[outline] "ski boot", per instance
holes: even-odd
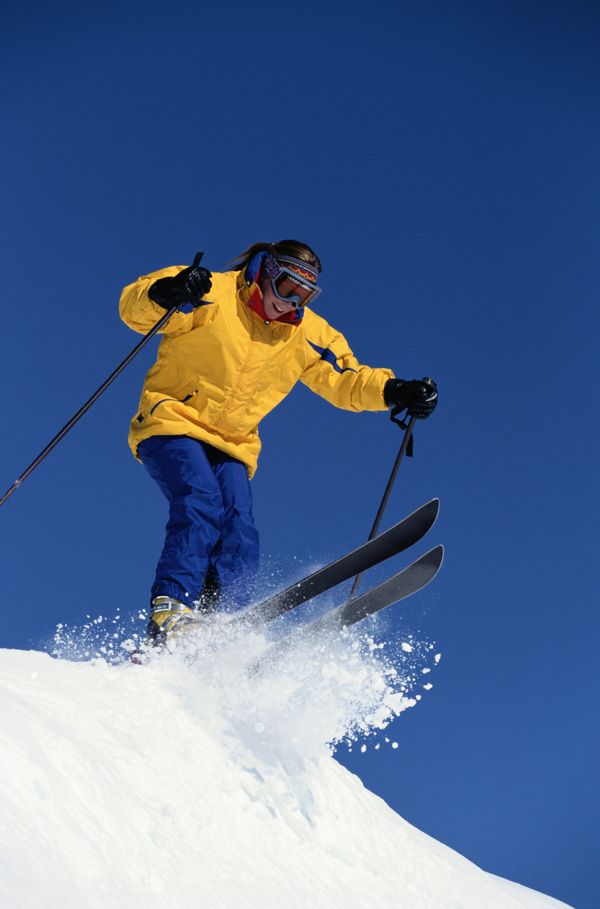
[[[168,639],[176,637],[181,630],[191,630],[189,626],[201,624],[205,620],[204,616],[181,602],[169,596],[158,596],[152,602],[147,632],[147,646],[155,647],[165,644]]]

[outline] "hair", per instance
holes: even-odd
[[[254,243],[244,252],[235,257],[227,265],[236,271],[242,271],[259,252],[270,252],[275,258],[279,255],[288,256],[309,264],[320,273],[323,267],[317,255],[307,245],[294,240],[287,239],[271,243]]]

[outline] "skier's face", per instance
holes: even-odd
[[[267,317],[271,322],[280,318],[280,317],[293,311],[295,308],[292,304],[278,298],[274,292],[269,278],[261,278],[259,282],[260,287],[263,297],[263,308]]]

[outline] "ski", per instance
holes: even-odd
[[[419,541],[435,523],[439,510],[439,500],[435,497],[392,527],[331,563],[319,569],[282,591],[276,593],[266,599],[231,617],[226,625],[228,634],[239,632],[243,634],[258,628],[294,608],[405,550]],[[194,633],[202,626],[187,625],[180,630],[177,637],[186,637],[188,633]],[[135,650],[131,657],[134,663],[143,661],[143,652]],[[360,603],[363,597],[357,597],[352,603]],[[408,572],[413,566],[409,566],[403,571]],[[409,590],[403,596],[407,596],[414,590]]]
[[[267,650],[250,668],[250,673],[282,657],[300,641],[332,631],[340,631],[423,589],[435,577],[443,561],[443,545],[438,545],[392,577],[367,591],[358,597],[343,604],[301,627],[294,630],[280,641],[270,646]]]
[[[439,499],[434,498],[391,528],[287,588],[252,606],[232,619],[231,625],[240,623],[251,629],[266,623],[339,584],[405,550],[420,540],[434,524],[439,511]]]

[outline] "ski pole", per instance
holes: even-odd
[[[408,424],[405,428],[404,437],[381,502],[372,528],[368,538],[369,541],[376,536],[396,478],[400,464],[408,448],[416,418],[415,416],[411,416]],[[355,596],[362,577],[363,572],[360,572],[355,578],[348,600],[349,603]],[[395,418],[394,410],[390,418],[401,425]]]
[[[142,339],[130,353],[80,409],[76,413],[13,484],[0,500],[0,507],[56,446],[79,420],[92,406],[100,396],[158,331],[164,326],[169,319],[177,310],[178,306],[173,306]],[[203,253],[201,252],[196,254],[193,265],[198,265],[202,259]]]

